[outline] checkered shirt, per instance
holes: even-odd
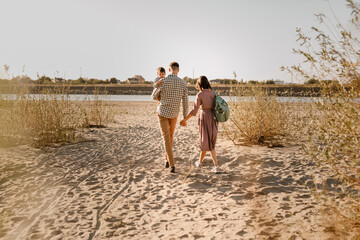
[[[180,104],[182,101],[183,113],[184,119],[188,113],[188,90],[186,86],[186,82],[174,74],[170,74],[162,80],[162,84],[159,86],[155,86],[151,96],[153,100],[157,100],[160,96],[160,103],[158,106],[157,111],[160,116],[167,118],[174,118],[178,116],[180,108]]]

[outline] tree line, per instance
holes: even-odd
[[[90,84],[88,85],[97,84],[125,84],[125,81],[119,81],[117,78],[113,77],[109,79],[104,80],[92,78],[85,78],[81,77],[75,80],[71,79],[54,78],[54,79],[44,75],[35,80],[32,79],[28,76],[25,75],[21,76],[17,76],[10,79],[11,80],[5,79],[0,79],[0,83],[9,83],[14,82],[12,83],[33,84],[57,84],[57,83],[73,85],[79,85]],[[226,85],[239,84],[266,85],[274,85],[275,81],[271,79],[262,81],[254,80],[250,80],[246,82],[236,80],[238,79],[219,78],[217,79],[213,79],[209,81],[213,84],[222,84]],[[310,79],[306,81],[305,80],[304,85],[323,85],[323,84],[327,85],[334,84],[338,85],[339,81],[327,80]],[[197,78],[191,78],[186,76],[182,79],[187,83],[191,85],[195,85],[197,81]],[[145,84],[152,84],[152,82],[145,81]]]

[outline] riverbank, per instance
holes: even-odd
[[[64,92],[71,94],[103,94],[105,93],[109,95],[150,95],[153,89],[152,85],[120,84],[114,85],[110,84],[102,85],[19,85],[21,86],[16,85],[2,84],[0,87],[0,93],[9,94],[16,93],[19,91],[19,87],[30,93],[36,94],[48,91],[59,93]],[[274,93],[279,96],[292,97],[316,97],[320,96],[321,88],[317,86],[293,85],[259,85],[258,88],[266,88],[269,92]],[[213,85],[213,89],[223,96],[229,96],[232,91],[231,89],[236,87],[236,85]],[[188,86],[189,95],[196,95],[198,91],[193,84]],[[240,86],[250,87],[250,85],[237,85]]]
[[[342,239],[334,233],[331,220],[321,215],[321,207],[309,188],[315,183],[332,180],[326,178],[326,171],[320,169],[301,150],[301,144],[295,142],[287,144],[282,148],[268,148],[264,146],[235,146],[225,137],[221,125],[217,146],[218,159],[222,170],[221,174],[210,173],[212,163],[208,155],[200,169],[191,165],[198,157],[197,119],[193,119],[188,122],[188,127],[180,127],[178,122],[174,138],[174,151],[177,174],[171,174],[164,167],[163,149],[155,111],[157,102],[115,102],[112,106],[116,112],[115,121],[105,128],[83,129],[84,140],[76,143],[51,147],[40,150],[24,145],[13,146],[0,149],[1,194],[0,199],[1,216],[0,229],[0,238],[7,239],[174,239]]]

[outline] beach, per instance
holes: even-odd
[[[222,172],[217,175],[209,171],[213,165],[208,153],[203,164],[199,169],[193,166],[199,155],[197,119],[188,120],[188,127],[180,127],[178,122],[174,138],[174,152],[177,174],[172,174],[164,166],[163,146],[156,115],[156,102],[113,102],[116,113],[115,121],[104,128],[82,129],[84,140],[74,143],[39,149],[27,145],[9,146],[0,149],[0,210],[0,239],[20,239],[341,239],[335,234],[331,225],[321,212],[321,207],[315,198],[311,189],[313,176],[326,176],[302,150],[300,143],[292,142],[278,148],[269,148],[265,146],[244,145],[236,146],[225,136],[221,124],[216,149]]]

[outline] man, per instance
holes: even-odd
[[[160,103],[157,109],[159,123],[164,145],[166,162],[165,165],[166,168],[171,167],[170,172],[175,174],[175,166],[173,152],[173,137],[180,108],[180,104],[182,101],[183,111],[183,117],[185,118],[188,113],[188,90],[186,86],[186,82],[182,79],[177,76],[179,69],[179,64],[176,62],[171,62],[169,70],[170,74],[168,76],[154,84],[154,89],[152,93],[152,99],[157,100],[160,96]]]

